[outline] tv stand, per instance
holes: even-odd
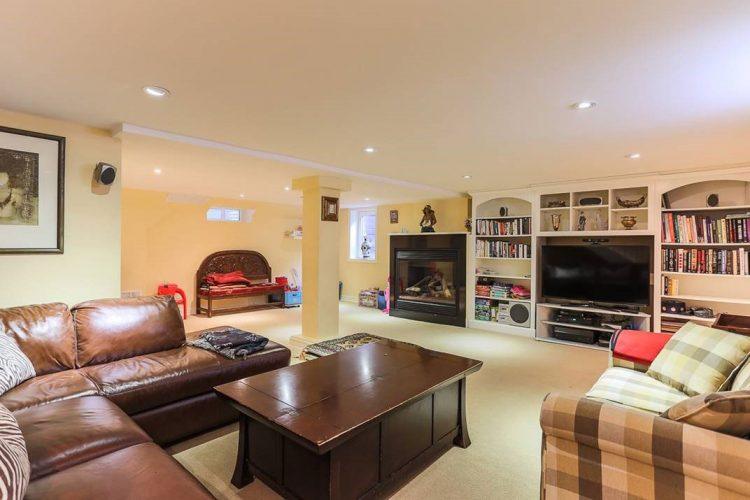
[[[600,336],[605,340],[608,336],[624,326],[632,329],[649,331],[651,326],[651,315],[644,312],[603,307],[592,303],[567,304],[547,303],[537,303],[537,320],[535,336],[537,340],[605,350],[608,349],[606,342],[591,344],[562,340],[555,337],[553,332],[556,327],[562,327],[582,330]],[[555,315],[559,310],[584,312],[599,316],[599,324],[595,326],[555,321]]]
[[[586,302],[584,303],[572,303],[562,304],[566,307],[573,308],[580,308],[595,309],[604,311],[621,312],[638,312],[637,307],[619,306],[607,306],[598,304],[594,302]]]

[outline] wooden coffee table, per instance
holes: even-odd
[[[466,421],[466,376],[480,369],[481,361],[433,351],[400,342],[384,340],[314,360],[218,386],[214,390],[241,412],[238,455],[232,483],[240,489],[258,477],[284,497],[308,499],[372,498],[386,496],[399,488],[454,445],[465,448],[470,445]]]

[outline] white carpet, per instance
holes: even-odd
[[[453,448],[396,494],[393,498],[488,499],[493,498],[526,499],[539,498],[539,482],[541,434],[538,422],[540,403],[546,394],[553,391],[582,393],[591,386],[606,367],[608,357],[605,352],[538,342],[531,339],[476,330],[429,324],[388,317],[377,311],[342,302],[340,336],[363,331],[382,336],[418,344],[428,348],[482,360],[484,367],[468,379],[468,424],[472,445],[467,449]],[[170,452],[219,499],[280,498],[258,480],[241,490],[234,489],[229,482],[234,466],[237,443],[236,427],[232,426],[174,446]],[[212,318],[190,317],[185,324],[190,331],[222,324],[229,324],[264,335],[279,343],[289,345],[289,337],[299,333],[300,309],[260,311]]]

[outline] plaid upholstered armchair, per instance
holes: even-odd
[[[665,334],[623,331],[613,338],[609,368],[586,396],[551,394],[544,399],[541,414],[543,434],[541,496],[546,499],[569,498],[666,499],[697,498],[750,498],[750,441],[739,436],[746,436],[750,409],[750,371],[746,343],[717,348],[715,352],[686,345]],[[683,387],[668,378],[671,385],[656,379],[649,369],[659,353],[669,349],[695,356],[697,351],[708,352],[703,361],[731,372],[721,383],[720,393],[692,395],[692,380]],[[726,361],[730,357],[734,366],[725,367]],[[691,363],[680,358],[677,363]],[[681,373],[690,372],[683,366]]]

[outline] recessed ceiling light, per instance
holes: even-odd
[[[154,174],[159,175],[163,172],[162,171],[160,168],[155,168],[153,171]]]
[[[641,154],[639,153],[631,153],[627,155],[628,160],[629,159],[637,159],[641,158]]]
[[[170,95],[170,91],[165,88],[157,86],[146,86],[142,89],[146,94],[152,97],[162,98]]]
[[[577,110],[581,110],[590,109],[596,106],[597,104],[596,102],[590,101],[580,101],[582,102],[577,102],[572,105],[572,108]]]
[[[243,193],[239,195],[241,199],[242,198],[245,198],[245,194]]]
[[[285,191],[289,191],[292,189],[288,186],[285,186],[284,189]]]
[[[368,154],[372,154],[376,152],[378,150],[374,147],[368,146],[363,149],[364,152]]]
[[[469,179],[473,176],[469,175],[464,175],[463,178],[465,179]]]
[[[369,197],[365,197],[364,200],[366,201],[370,201],[370,198]]]

